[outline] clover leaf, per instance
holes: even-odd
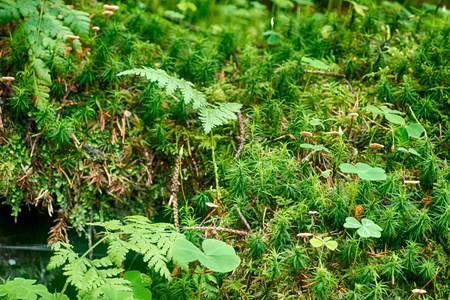
[[[339,166],[339,169],[344,173],[352,173],[356,174],[362,179],[368,180],[371,181],[376,181],[385,180],[387,177],[384,170],[380,168],[376,167],[372,167],[364,163],[357,163],[356,166],[346,163],[344,163]]]
[[[326,237],[322,239],[321,237],[311,238],[310,242],[313,247],[317,248],[325,246],[330,250],[333,251],[337,249],[338,243],[335,241],[331,240],[331,237]]]
[[[302,143],[301,145],[300,143],[300,148],[311,149],[318,151],[323,151],[330,152],[330,150],[322,145],[314,145],[306,143]]]
[[[407,131],[409,136],[417,139],[420,138],[420,137],[424,132],[425,131],[422,125],[418,123],[414,123],[407,126],[406,125],[406,129]]]
[[[347,217],[344,226],[346,228],[351,228],[358,229],[357,232],[360,237],[366,238],[373,237],[377,238],[381,237],[381,234],[382,228],[376,224],[371,220],[364,218],[360,222],[356,219],[353,217]]]
[[[388,121],[397,125],[404,125],[406,124],[403,118],[400,116],[401,112],[397,110],[393,110],[385,107],[376,107],[372,105],[369,105],[365,108],[373,113],[379,114],[383,114]]]
[[[221,241],[210,239],[204,240],[202,244],[203,252],[189,241],[185,239],[178,239],[173,244],[173,256],[175,260],[184,263],[188,263],[197,260],[207,268],[213,271],[223,273],[230,272],[239,266],[240,262],[240,258],[236,255],[235,251],[232,247]]]

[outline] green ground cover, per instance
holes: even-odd
[[[122,1],[112,8],[99,1],[0,0],[0,162],[0,199],[16,217],[32,205],[55,218],[55,226],[50,228],[49,241],[55,252],[49,268],[63,268],[68,284],[76,287],[79,298],[90,299],[297,299],[449,299],[450,295],[449,273],[450,235],[450,97],[450,15],[443,1],[413,6],[406,3],[382,1],[231,0],[213,1]],[[0,286],[0,297],[16,299],[64,299],[65,295],[50,294],[45,287],[23,279],[10,279]],[[93,259],[89,251],[80,255],[73,251],[66,234],[70,227],[88,238],[90,248],[107,241],[109,245],[106,257]],[[141,254],[149,268],[138,271],[123,263],[128,253]]]

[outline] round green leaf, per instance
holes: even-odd
[[[143,287],[139,287],[135,286],[136,287],[132,287],[133,293],[133,297],[134,299],[143,300],[150,300],[152,299],[152,295],[151,291],[147,288]]]
[[[240,258],[236,254],[234,248],[221,241],[212,239],[207,239],[203,241],[202,245],[205,255],[199,259],[200,263],[212,271],[225,273],[233,270],[239,266],[240,262]]]
[[[205,255],[194,245],[189,241],[185,239],[177,239],[173,244],[173,249],[172,254],[175,261],[178,261],[182,263],[188,263],[199,259]]]
[[[345,173],[355,173],[362,179],[373,181],[385,180],[387,177],[384,170],[380,168],[376,167],[372,167],[364,163],[357,163],[356,166],[346,163],[339,165],[340,170]]]
[[[329,250],[333,251],[337,249],[338,243],[335,241],[327,241],[325,244],[325,245]]]
[[[382,236],[381,235],[382,228],[380,227],[371,220],[363,218],[361,221],[362,225],[362,227],[357,230],[357,232],[360,236],[365,238],[372,237],[378,238]]]
[[[140,272],[136,270],[131,270],[133,271],[128,271],[124,273],[124,279],[129,281],[131,285],[131,286],[135,286],[144,287],[149,286],[152,282],[151,278],[147,275]]]
[[[358,228],[362,227],[361,223],[356,219],[353,217],[347,217],[344,226],[346,228]]]
[[[385,115],[386,119],[392,123],[396,124],[397,125],[404,125],[406,124],[403,118],[402,117],[395,114],[389,113],[385,113]]]
[[[301,148],[310,149],[312,149],[318,151],[324,151],[329,152],[329,149],[325,147],[322,145],[315,145],[304,143],[300,145]]]
[[[410,137],[416,138],[418,139],[423,134],[424,130],[424,129],[421,124],[417,123],[414,123],[407,126],[406,127],[407,132]]]
[[[357,168],[353,165],[348,163],[344,163],[339,165],[339,169],[344,173],[356,173],[358,172]]]
[[[323,244],[323,240],[318,239],[316,238],[312,238],[311,240],[310,238],[310,242],[313,247],[317,248],[322,246]]]

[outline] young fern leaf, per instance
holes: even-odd
[[[202,123],[204,129],[206,133],[209,133],[212,129],[216,127],[224,124],[230,120],[234,120],[237,119],[236,113],[241,109],[241,104],[233,103],[220,103],[215,106],[211,107],[205,107],[200,110],[200,119]]]
[[[63,14],[64,24],[66,25],[75,33],[83,37],[89,35],[90,25],[90,21],[89,14],[85,12],[76,10],[75,9],[71,9],[66,6],[62,5],[57,5],[54,11],[55,15]]]
[[[162,70],[143,67],[129,70],[119,73],[118,76],[129,75],[129,74],[138,75],[144,77],[152,82],[156,82],[160,88],[165,88],[166,95],[172,95],[177,90],[179,90],[183,96],[186,105],[191,104],[194,109],[199,109],[200,113],[200,119],[204,130],[207,134],[214,128],[224,124],[230,120],[237,119],[236,114],[242,106],[241,104],[233,103],[220,103],[214,106],[207,103],[204,94],[194,89],[193,84],[182,79],[178,79],[168,74]]]
[[[205,97],[202,93],[198,91],[193,88],[193,84],[184,80],[176,78],[168,74],[164,71],[159,69],[153,69],[144,67],[128,70],[120,73],[116,76],[130,75],[130,74],[142,76],[152,82],[156,82],[160,88],[165,89],[167,95],[172,95],[176,90],[180,90],[184,98],[184,102],[189,105],[191,102],[194,109],[198,109],[208,104]]]

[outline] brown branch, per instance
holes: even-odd
[[[182,229],[187,230],[210,230],[221,231],[236,234],[240,235],[245,236],[249,235],[249,233],[245,231],[241,231],[227,228],[222,227],[218,227],[212,226],[211,227],[205,226],[197,226],[195,227],[185,227]]]
[[[245,218],[239,208],[235,203],[234,206],[239,215],[241,219],[242,220],[249,231],[250,232],[252,232],[252,230],[250,226]]]

